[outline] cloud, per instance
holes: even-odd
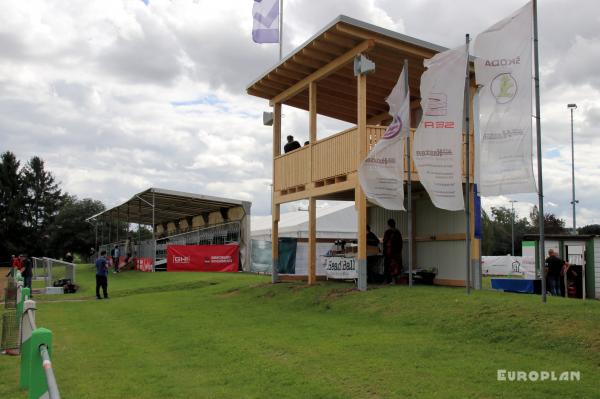
[[[13,150],[22,161],[39,154],[71,194],[99,199],[111,206],[150,186],[251,200],[254,214],[268,214],[270,206],[271,153],[272,130],[262,125],[261,112],[269,109],[266,101],[245,95],[245,86],[278,61],[278,45],[259,45],[251,42],[251,1],[193,1],[153,2],[108,0],[104,2],[40,0],[1,3],[0,8],[0,150]],[[596,219],[600,164],[595,153],[600,143],[600,81],[594,65],[600,64],[597,4],[592,0],[577,1],[577,7],[565,0],[540,2],[540,56],[542,72],[542,120],[544,160],[544,187],[546,200],[558,205],[550,210],[570,222],[570,116],[565,104],[576,101],[575,126],[576,182],[580,225]],[[461,44],[468,31],[472,36],[523,5],[523,0],[492,2],[413,0],[327,0],[319,2],[291,0],[285,2],[284,53],[290,52],[341,13],[349,16],[447,47]],[[284,106],[283,132],[304,141],[308,136],[308,113]],[[516,197],[519,215],[527,215],[537,195],[486,198],[484,204],[506,205],[508,200]],[[339,132],[350,125],[319,116],[318,138]]]

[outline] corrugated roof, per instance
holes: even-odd
[[[178,220],[199,215],[208,212],[212,212],[239,206],[249,208],[250,202],[238,200],[158,188],[151,188],[134,195],[128,201],[90,217],[85,220],[114,220],[119,219],[124,222],[152,225],[152,204],[156,205],[154,219],[155,224]]]

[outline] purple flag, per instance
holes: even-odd
[[[254,0],[253,11],[253,28],[252,33],[253,41],[257,43],[279,43],[279,0]]]

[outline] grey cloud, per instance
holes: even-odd
[[[176,39],[169,31],[145,14],[139,11],[136,15],[142,33],[127,36],[119,35],[113,44],[102,52],[97,59],[100,68],[116,76],[126,82],[143,84],[147,83],[161,85],[168,85],[179,76],[184,73],[183,54]]]

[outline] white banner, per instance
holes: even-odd
[[[482,256],[482,274],[485,275],[508,276],[521,276],[530,279],[535,279],[535,257],[528,256],[514,257],[507,255],[505,256]]]
[[[458,48],[440,53],[423,62],[427,69],[421,77],[421,107],[424,111],[422,119],[415,135],[413,150],[413,158],[421,181],[435,206],[439,208],[456,211],[464,209],[462,182],[462,135],[465,81],[467,62],[466,44]]]
[[[368,200],[386,209],[395,210],[404,210],[404,189],[403,185],[404,175],[404,137],[408,136],[409,122],[409,93],[405,81],[406,66],[404,67],[397,83],[387,99],[393,120],[383,136],[376,144],[358,169],[359,182]]]
[[[532,4],[529,3],[509,17],[499,22],[477,36],[474,48],[477,58],[475,62],[476,79],[478,84],[483,86],[479,94],[480,130],[480,164],[479,187],[482,196],[536,192],[532,160]]]
[[[340,257],[321,257],[322,266],[325,271],[327,278],[338,279],[358,279],[358,273],[356,267],[356,258]]]

